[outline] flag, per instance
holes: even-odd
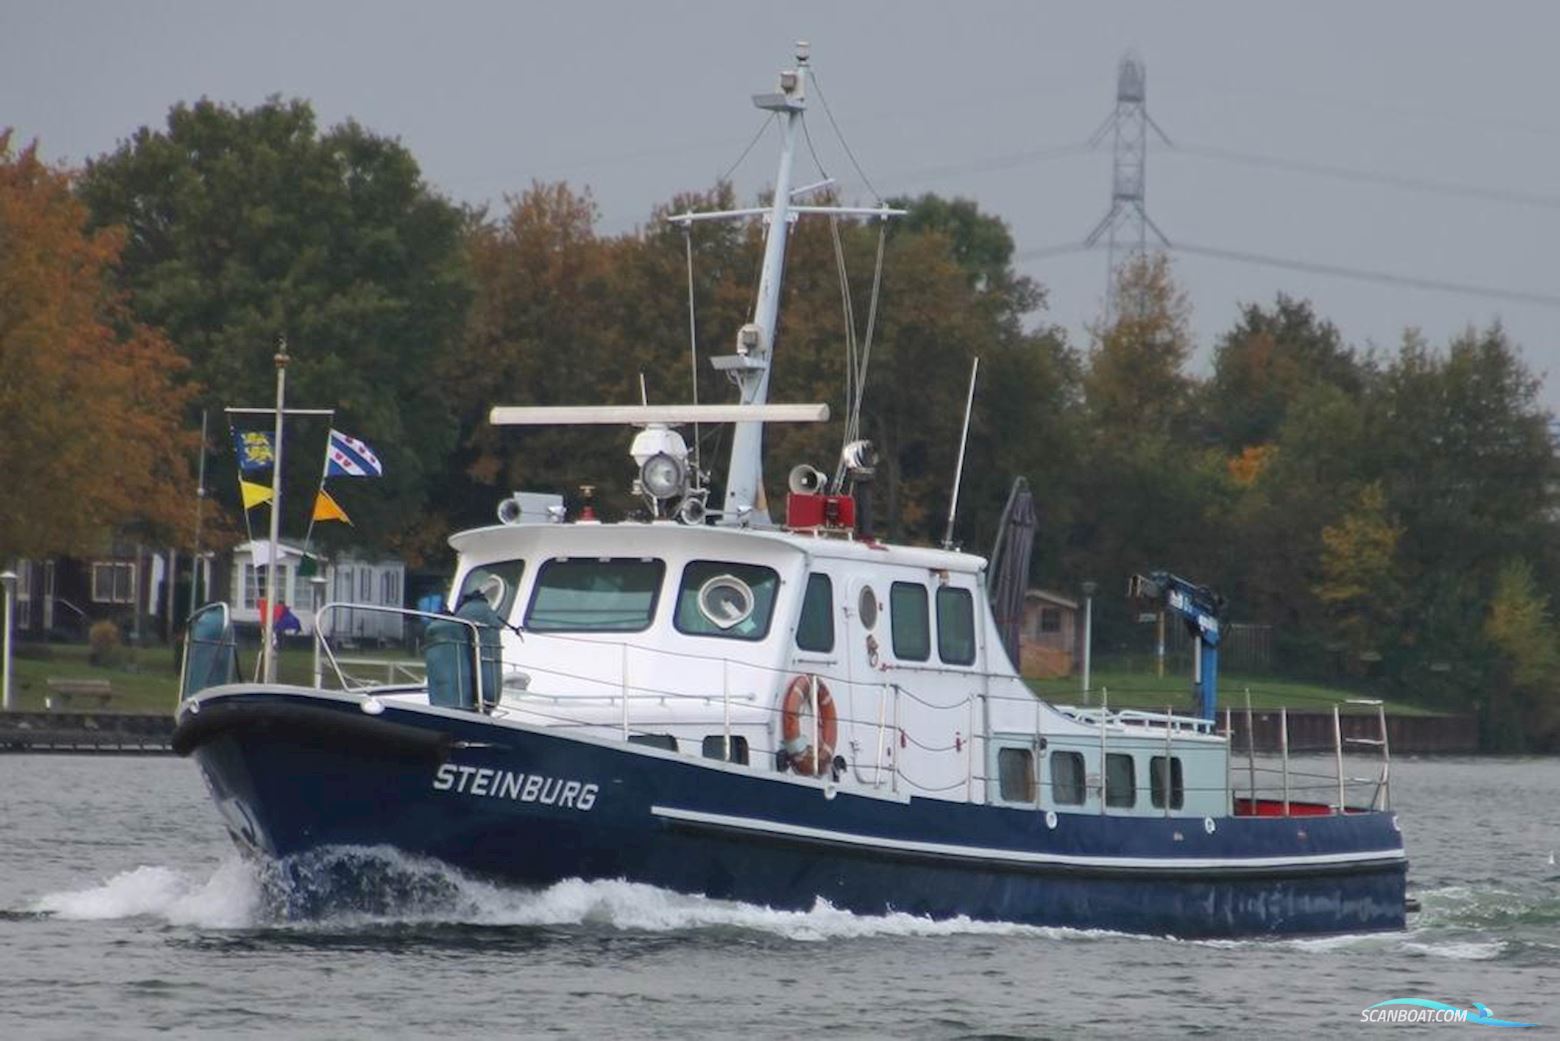
[[[242,473],[249,473],[270,468],[275,460],[271,434],[263,431],[234,431],[233,434],[239,466]]]
[[[351,525],[350,518],[329,493],[322,488],[318,492],[312,515],[313,521],[340,521]]]
[[[272,497],[272,487],[252,482],[240,480],[240,484],[242,499],[245,510],[251,509],[256,506],[270,501]]]
[[[379,477],[383,475],[382,465],[372,449],[362,441],[332,429],[329,436],[325,477]]]

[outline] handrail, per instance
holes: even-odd
[[[349,674],[342,669],[342,663],[351,663],[351,659],[338,659],[329,642],[330,632],[324,620],[337,611],[361,611],[376,612],[432,621],[455,622],[469,630],[476,706],[484,712],[490,704],[484,684],[481,636],[484,631],[491,631],[493,627],[451,614],[425,611],[386,605],[372,605],[332,601],[322,605],[315,611],[313,684],[316,688],[322,686],[323,674],[321,658],[322,650],[343,690],[363,690],[372,685],[349,685]]]

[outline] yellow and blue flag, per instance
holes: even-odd
[[[238,461],[241,472],[248,473],[269,468],[274,465],[275,457],[271,434],[264,431],[234,431],[233,434]]]

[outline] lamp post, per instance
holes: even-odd
[[[4,627],[3,646],[0,650],[0,701],[3,701],[3,710],[9,713],[13,708],[11,676],[12,668],[12,655],[13,603],[18,580],[17,574],[9,569],[0,573],[0,585],[3,585],[3,623]]]
[[[1085,598],[1085,615],[1083,641],[1082,688],[1085,705],[1091,704],[1090,683],[1092,640],[1092,598],[1097,588],[1096,581],[1089,580],[1083,582],[1081,587]]]

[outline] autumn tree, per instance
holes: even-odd
[[[1291,407],[1308,388],[1322,383],[1356,397],[1364,390],[1365,377],[1364,364],[1343,341],[1336,327],[1316,315],[1310,303],[1280,294],[1272,306],[1244,305],[1237,325],[1221,337],[1214,349],[1214,371],[1207,390],[1209,422],[1222,444],[1233,456],[1272,443]]]
[[[0,474],[4,474],[5,494],[0,499],[0,560],[98,551],[114,531],[137,525],[167,543],[186,545],[191,503],[193,440],[180,429],[191,387],[175,381],[186,366],[158,331],[134,320],[113,285],[124,236],[118,229],[87,230],[87,211],[72,193],[72,174],[41,162],[33,145],[15,151],[8,132],[0,133]]]
[[[1550,611],[1550,598],[1542,593],[1532,565],[1523,559],[1507,561],[1499,570],[1482,632],[1497,657],[1491,680],[1484,694],[1485,742],[1492,747],[1554,751],[1560,744],[1560,637]]]
[[[127,239],[119,278],[138,320],[164,328],[204,388],[200,403],[213,407],[263,404],[270,400],[277,338],[286,336],[293,359],[288,375],[290,401],[300,406],[335,407],[337,425],[372,444],[385,462],[385,479],[345,486],[340,497],[357,525],[355,536],[382,542],[405,534],[406,522],[422,514],[431,475],[441,470],[454,443],[449,407],[434,372],[464,326],[469,290],[462,236],[466,216],[423,183],[416,161],[402,145],[349,122],[320,133],[307,102],[272,99],[250,110],[203,101],[173,106],[163,129],[141,128],[114,152],[90,162],[78,189],[97,227],[124,225]],[[286,529],[301,532],[319,471],[301,459],[323,460],[324,426],[298,424]],[[217,480],[231,480],[231,468],[218,467]]]
[[[1322,531],[1321,579],[1314,592],[1328,610],[1330,623],[1339,640],[1347,673],[1362,674],[1367,663],[1381,660],[1383,642],[1398,635],[1397,625],[1403,605],[1401,567],[1395,556],[1405,529],[1389,515],[1385,496],[1379,483],[1365,485],[1346,514]]]
[[[1082,377],[1086,438],[1074,471],[1080,511],[1069,541],[1070,576],[1098,581],[1106,589],[1124,589],[1127,576],[1143,568],[1163,568],[1212,583],[1221,553],[1223,462],[1209,453],[1196,432],[1196,383],[1185,370],[1192,350],[1189,305],[1164,255],[1134,257],[1117,274],[1117,297],[1124,302],[1108,322],[1095,326]],[[1125,602],[1107,597],[1099,603],[1102,647],[1127,638]]]

